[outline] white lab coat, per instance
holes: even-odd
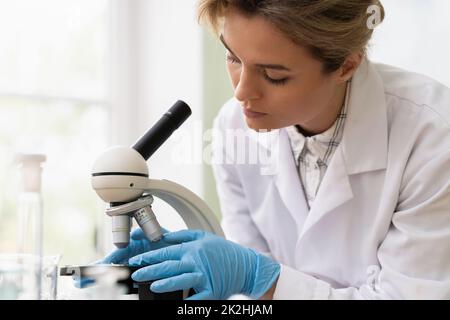
[[[261,135],[270,136],[257,146],[263,148],[273,139],[278,139],[278,168],[270,175],[258,164],[213,164],[222,214],[222,226],[228,239],[270,255],[283,265],[273,299],[450,299],[450,92],[448,88],[427,77],[389,66],[363,61],[353,78],[343,139],[332,159],[322,181],[312,208],[308,211],[287,134],[284,129],[259,134],[247,127],[240,105],[234,98],[223,106],[214,123],[214,128],[223,132],[229,129],[245,130],[250,138],[260,140]],[[223,149],[224,142],[217,138],[213,140],[214,155]]]

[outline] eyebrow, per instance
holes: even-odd
[[[282,65],[276,64],[256,64],[256,66],[263,68],[270,69],[287,71],[291,71],[290,69]],[[237,57],[236,55],[229,47],[226,43],[224,39],[222,33],[220,36],[220,39],[225,48],[232,54]]]

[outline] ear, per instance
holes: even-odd
[[[350,80],[358,68],[362,61],[364,56],[362,52],[356,52],[351,54],[350,54],[346,59],[343,65],[338,69],[336,74],[338,82],[344,83]]]

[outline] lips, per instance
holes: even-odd
[[[257,118],[262,117],[268,114],[264,113],[263,113],[247,109],[244,108],[243,111],[246,117],[251,118]]]

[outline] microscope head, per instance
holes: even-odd
[[[110,209],[134,201],[141,197],[148,182],[148,168],[145,159],[133,148],[121,146],[117,146],[108,149],[99,156],[93,165],[91,181],[92,186],[95,191],[102,200],[110,204],[110,208],[106,209],[107,214]],[[135,212],[131,211],[123,211],[116,215],[112,215],[112,224],[113,242],[119,248],[123,248],[128,246],[131,227],[131,216]]]
[[[101,199],[108,203],[125,203],[133,201],[142,196],[148,181],[148,168],[145,159],[133,148],[122,146],[117,146],[108,149],[99,156],[93,165],[91,183],[93,188]]]

